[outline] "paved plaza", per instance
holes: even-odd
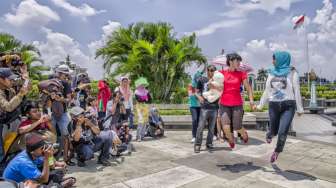
[[[313,142],[291,137],[288,140],[284,151],[279,157],[278,161],[272,165],[269,162],[269,157],[273,150],[275,142],[271,144],[266,144],[264,140],[264,132],[251,130],[249,145],[238,144],[234,150],[229,149],[226,143],[215,142],[215,150],[211,152],[204,149],[200,154],[194,154],[193,150],[193,146],[190,142],[191,136],[189,131],[167,131],[166,137],[158,140],[148,140],[141,142],[134,143],[137,151],[130,156],[124,156],[113,162],[113,166],[109,167],[103,167],[96,164],[96,161],[90,161],[88,166],[84,168],[74,167],[69,169],[69,175],[77,178],[77,187],[134,188],[172,188],[176,187],[183,188],[200,188],[204,187],[215,188],[227,188],[231,187],[240,188],[246,187],[253,188],[285,188],[289,187],[302,188],[336,188],[336,145],[317,142]]]

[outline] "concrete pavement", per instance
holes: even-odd
[[[137,151],[130,156],[125,156],[116,162],[113,162],[113,166],[104,168],[96,164],[96,161],[89,161],[88,167],[82,168],[75,167],[70,169],[70,175],[77,177],[77,187],[136,188],[190,188],[197,187],[224,188],[234,187],[238,188],[249,187],[285,188],[290,187],[301,188],[331,188],[336,187],[336,146],[332,144],[327,144],[301,140],[294,138],[289,138],[284,151],[279,157],[278,161],[273,166],[269,162],[269,158],[274,148],[275,139],[271,145],[264,142],[264,132],[258,131],[249,131],[250,136],[250,140],[249,144],[238,144],[234,150],[229,149],[226,143],[215,142],[215,150],[211,152],[206,151],[204,147],[200,154],[194,154],[193,149],[193,145],[190,143],[191,135],[190,131],[167,131],[166,137],[158,140],[149,140],[138,143],[134,143]]]

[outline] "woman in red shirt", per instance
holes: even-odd
[[[233,132],[233,130],[237,131],[241,136],[244,142],[247,143],[248,141],[248,136],[247,131],[243,128],[242,124],[243,114],[243,101],[240,89],[243,83],[244,87],[248,92],[251,109],[253,110],[256,108],[253,101],[253,97],[252,90],[247,80],[247,76],[246,72],[239,71],[239,67],[242,60],[241,56],[236,53],[227,55],[227,65],[230,67],[226,70],[219,71],[224,75],[224,89],[220,101],[220,107],[219,112],[220,114],[222,127],[224,131],[225,136],[228,140],[230,147],[233,148],[235,147]],[[234,128],[231,131],[231,125]]]

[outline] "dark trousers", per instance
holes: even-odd
[[[291,101],[273,102],[269,102],[269,110],[270,124],[270,128],[268,132],[267,133],[266,137],[270,139],[274,136],[278,135],[277,146],[276,144],[275,152],[282,152],[285,145],[286,140],[289,129],[293,120],[296,108],[296,104],[295,101],[289,100]]]
[[[100,154],[98,160],[105,160],[109,158],[109,150],[111,146],[111,141],[107,139],[104,139],[100,137],[96,137],[89,143],[79,143],[79,144],[75,146],[75,152],[76,150],[78,160],[83,161],[89,160],[93,158],[95,152],[100,151]]]
[[[195,138],[196,138],[196,134],[199,121],[200,114],[201,108],[199,107],[190,107],[190,110],[192,118],[192,137]]]
[[[134,129],[133,114],[131,109],[126,109],[126,120],[130,121],[129,122],[129,128]]]
[[[98,118],[100,119],[104,119],[106,115],[106,112],[98,112]]]
[[[201,108],[200,117],[196,135],[196,138],[195,145],[200,146],[201,146],[203,137],[203,131],[207,121],[208,123],[208,133],[207,138],[206,145],[212,145],[214,133],[214,128],[216,123],[217,117],[217,109],[205,109]]]

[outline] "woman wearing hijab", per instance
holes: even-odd
[[[137,131],[136,140],[140,142],[144,138],[146,130],[145,129],[148,122],[149,109],[148,105],[151,101],[151,96],[149,92],[145,87],[149,85],[147,79],[143,77],[141,77],[135,81],[136,90],[135,91],[136,107],[138,123]]]
[[[163,130],[164,125],[163,121],[161,117],[157,108],[153,107],[152,107],[150,111],[149,121],[149,125],[148,132],[149,136],[156,138],[164,135],[164,128]]]
[[[133,119],[132,115],[133,107],[133,93],[130,87],[130,81],[128,77],[121,77],[120,87],[119,85],[115,90],[121,92],[122,96],[122,100],[126,109],[126,114],[125,119],[128,120],[129,120],[129,126],[132,130],[133,126]]]
[[[260,103],[257,108],[261,110],[266,102],[269,102],[269,106],[270,128],[266,135],[266,142],[271,143],[273,137],[278,135],[277,145],[271,157],[270,162],[272,163],[276,161],[280,152],[282,152],[285,144],[288,132],[296,110],[299,116],[303,113],[302,101],[301,98],[299,80],[299,76],[297,72],[294,67],[291,67],[291,56],[288,52],[284,51],[280,51],[273,54],[273,65],[275,66],[269,69],[269,74],[266,83],[266,87],[262,96],[260,100]]]
[[[99,80],[98,85],[98,115],[99,119],[101,119],[105,117],[106,111],[106,107],[107,103],[110,99],[112,94],[111,93],[108,83],[104,80]]]

